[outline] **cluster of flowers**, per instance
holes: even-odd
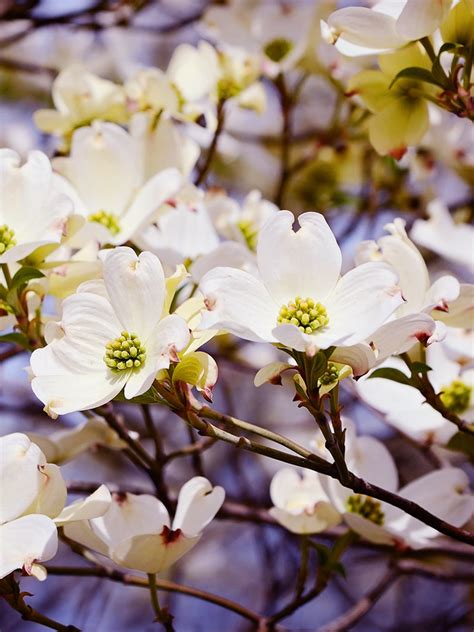
[[[53,83],[54,110],[39,110],[34,117],[39,128],[60,138],[59,154],[52,161],[41,151],[32,151],[23,165],[15,150],[0,149],[0,342],[18,344],[31,351],[31,387],[50,417],[95,409],[119,397],[136,402],[160,386],[195,389],[209,400],[218,376],[215,358],[199,349],[222,334],[273,346],[275,358],[255,375],[256,386],[292,375],[292,385],[301,398],[315,390],[322,401],[344,383],[406,435],[419,442],[448,446],[462,423],[471,429],[474,419],[473,286],[447,274],[432,279],[415,242],[472,269],[473,227],[455,223],[444,205],[435,199],[429,204],[430,220],[416,220],[409,236],[400,217],[388,224],[383,238],[358,244],[355,266],[342,275],[342,253],[322,213],[281,210],[254,189],[239,203],[224,191],[201,187],[209,164],[200,162],[200,144],[208,144],[222,124],[222,107],[265,109],[264,76],[275,78],[295,67],[311,53],[314,35],[306,9],[283,14],[281,8],[267,4],[251,13],[218,6],[207,12],[204,23],[219,45],[178,46],[166,71],[145,68],[121,86],[96,76],[77,65],[64,70]],[[47,453],[56,464],[99,442],[120,450],[124,445],[99,416],[67,435],[45,438],[14,434],[1,438],[1,528],[0,576],[19,569],[43,579],[46,571],[37,563],[51,559],[57,550],[57,526],[71,539],[121,565],[151,574],[165,570],[196,543],[224,501],[224,490],[201,477],[192,478],[181,489],[173,523],[163,502],[149,495],[112,494],[103,486],[88,498],[65,507],[66,487],[58,466],[47,462]],[[329,15],[322,31],[344,55],[380,52],[380,71],[366,69],[351,78],[348,89],[367,105],[369,138],[378,153],[397,155],[419,142],[429,126],[427,99],[459,114],[469,98],[456,86],[442,87],[448,101],[438,100],[440,86],[427,80],[434,71],[430,53],[419,44],[441,27],[445,54],[466,55],[464,18],[473,24],[473,2],[416,2],[396,3],[400,16],[376,9],[348,8]],[[292,468],[277,472],[270,487],[274,518],[293,533],[316,533],[341,522],[373,542],[422,547],[439,532],[392,506],[352,492],[336,481],[308,471],[302,477]],[[418,503],[456,527],[470,521],[474,507],[465,473],[447,465],[398,489],[397,469],[387,449],[375,438],[357,437],[350,420],[345,420],[345,460],[352,472]],[[309,366],[324,355],[325,368],[312,384],[302,379],[301,364]],[[329,456],[318,436],[311,448],[316,455]]]

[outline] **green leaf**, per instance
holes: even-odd
[[[29,349],[29,341],[27,337],[23,334],[19,333],[11,333],[5,334],[0,336],[0,343],[10,343],[18,345],[26,349]]]
[[[427,373],[432,370],[432,368],[426,364],[421,362],[413,362],[411,365],[411,369],[413,374],[423,374]]]
[[[458,432],[453,435],[447,443],[446,448],[453,451],[462,453],[468,456],[469,460],[474,464],[474,436],[468,434],[463,432]]]
[[[369,376],[369,379],[378,378],[382,378],[397,382],[403,384],[411,386],[410,378],[401,371],[390,367],[383,368],[377,369]]]
[[[418,67],[409,67],[401,70],[395,77],[390,84],[389,89],[400,79],[404,78],[413,79],[434,85],[435,85],[444,89],[444,85],[428,70],[424,68]]]
[[[439,59],[444,52],[449,52],[459,48],[462,49],[464,45],[456,43],[447,42],[443,44],[439,50],[437,58]]]
[[[113,400],[130,404],[150,404],[163,403],[163,400],[154,387],[153,386],[143,394],[137,397],[130,399],[126,399],[122,390]]]
[[[12,279],[10,290],[16,289],[26,284],[30,281],[36,279],[41,278],[45,276],[41,271],[35,268],[31,267],[21,267],[16,273]]]

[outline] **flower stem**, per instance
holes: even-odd
[[[299,598],[303,594],[306,581],[308,574],[308,567],[310,550],[310,546],[309,537],[306,535],[302,535],[300,539],[300,550],[301,560],[296,582],[296,597]]]
[[[163,626],[167,632],[174,632],[174,627],[172,621],[173,617],[169,614],[167,610],[160,607],[159,603],[156,579],[156,575],[152,573],[148,574],[149,586],[151,602],[157,621],[161,622]]]

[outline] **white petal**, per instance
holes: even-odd
[[[194,477],[187,482],[181,489],[178,498],[178,502],[175,515],[173,522],[173,529],[181,529],[186,536],[192,537],[200,534],[205,527],[209,524],[221,507],[224,501],[225,496],[225,492],[223,488],[219,486],[213,488],[210,482],[204,477]]]
[[[380,363],[390,356],[406,352],[418,342],[426,344],[436,330],[436,324],[431,317],[426,314],[410,314],[396,319],[385,324],[380,327],[368,338],[368,342],[375,351],[377,356],[377,363]]]
[[[169,527],[169,515],[163,503],[155,497],[147,494],[136,495],[127,493],[128,494],[114,494],[107,512],[103,515],[90,521],[93,532],[104,542],[109,546],[113,547],[122,541],[134,536],[146,534],[153,532],[157,534],[161,532],[164,526]]]
[[[175,169],[167,169],[151,177],[138,192],[130,206],[120,218],[120,233],[112,241],[115,243],[123,243],[132,238],[150,219],[162,204],[177,193],[182,184],[183,180],[179,172]]]
[[[0,526],[0,538],[2,545],[0,549],[0,579],[4,577],[13,571],[24,567],[27,573],[35,561],[46,561],[52,558],[56,553],[58,545],[57,529],[53,521],[45,515],[31,514]]]
[[[356,267],[343,276],[325,304],[329,318],[329,326],[333,334],[337,332],[351,336],[345,340],[344,345],[357,344],[369,336],[384,323],[387,319],[403,302],[400,289],[397,284],[397,277],[391,268],[382,263],[367,263]]]
[[[188,538],[181,534],[177,539],[169,543],[166,542],[166,535],[149,534],[151,535],[140,535],[126,540],[113,547],[111,551],[113,560],[120,565],[147,573],[158,573],[167,569],[195,545],[198,541],[200,537]]]
[[[354,376],[358,377],[364,374],[376,364],[377,359],[376,355],[370,346],[365,343],[360,343],[356,345],[344,347],[337,347],[330,357],[332,361],[348,365],[352,368]]]
[[[270,515],[292,533],[301,534],[308,534],[321,532],[340,523],[341,519],[340,515],[329,502],[319,501],[315,505],[312,511],[304,511],[298,514],[291,513],[282,509],[273,506],[269,511]]]
[[[447,275],[437,279],[429,289],[425,297],[425,303],[424,308],[426,311],[431,309],[443,311],[449,309],[449,305],[459,297],[460,291],[460,283],[454,276]]]
[[[82,127],[74,132],[70,157],[54,163],[55,168],[74,185],[90,214],[103,210],[119,217],[131,201],[133,193],[141,183],[141,175],[138,167],[139,163],[135,144],[131,136],[119,126],[112,123],[96,122],[92,127]]]
[[[279,308],[273,301],[263,283],[247,272],[231,268],[216,268],[204,276],[199,286],[204,298],[208,310],[203,313],[199,329],[225,329],[245,339],[255,341],[275,341],[271,332],[276,324]]]
[[[73,412],[92,409],[111,401],[124,387],[127,377],[127,372],[123,371],[113,374],[105,369],[103,374],[79,375],[75,376],[64,371],[64,374],[37,376],[33,379],[31,384],[33,392],[44,404],[48,414],[62,415]]]
[[[67,488],[59,467],[53,464],[47,464],[43,466],[39,466],[39,470],[42,476],[41,488],[34,502],[25,513],[32,514],[44,514],[52,518],[58,515],[62,510],[66,501],[67,495]]]
[[[60,514],[55,518],[55,522],[59,525],[74,521],[87,520],[101,516],[106,513],[110,506],[111,502],[111,496],[109,491],[105,485],[101,485],[98,489],[85,499],[76,502],[64,508]]]
[[[360,477],[369,482],[380,486],[391,491],[396,491],[398,488],[398,472],[393,458],[388,450],[382,442],[370,436],[357,437],[353,447],[348,446],[347,453],[347,460],[352,470]]]
[[[64,534],[72,540],[92,550],[107,556],[109,550],[108,546],[92,529],[90,522],[86,520],[70,522],[63,525]]]
[[[257,248],[257,260],[260,273],[268,291],[280,308],[298,295],[304,298],[309,297],[321,302],[335,286],[340,274],[341,266],[341,253],[334,236],[323,216],[317,213],[305,213],[298,217],[300,228],[296,233],[293,229],[294,215],[288,211],[281,211],[272,216],[261,229]]]
[[[2,492],[0,499],[0,522],[6,522],[19,516],[30,506],[37,496],[41,488],[42,478],[38,466],[47,464],[45,458],[38,446],[31,442],[25,434],[14,433],[0,438],[0,481]]]
[[[371,542],[378,544],[386,544],[393,545],[396,539],[396,536],[382,526],[378,525],[371,521],[356,513],[346,512],[343,517],[345,522],[351,529]]]
[[[436,31],[451,5],[451,0],[407,0],[405,7],[397,21],[396,30],[399,35],[406,40],[417,40],[423,37],[431,35]]]
[[[165,289],[165,282],[163,269],[159,260],[154,254],[145,252],[137,256],[131,248],[121,247],[112,250],[106,257],[104,264],[104,278],[111,303],[124,329],[132,333],[136,333],[144,344],[161,316],[164,301]]]
[[[329,17],[327,21],[330,28],[334,35],[335,41],[340,34],[347,42],[368,48],[379,49],[397,48],[404,45],[407,41],[397,33],[396,26],[396,20],[391,16],[362,7],[347,7],[334,12]]]

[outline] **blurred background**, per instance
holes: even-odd
[[[397,214],[409,222],[427,216],[424,200],[428,189],[447,204],[452,214],[473,221],[474,141],[471,125],[448,147],[433,133],[415,150],[410,150],[401,162],[377,155],[364,137],[356,138],[347,122],[350,112],[340,88],[353,62],[338,63],[334,50],[319,39],[315,44],[315,60],[293,112],[293,145],[298,168],[287,184],[281,206],[299,212],[310,209],[325,212],[342,246],[346,263],[352,263],[356,241],[380,237],[384,224]],[[34,146],[53,156],[56,149],[53,140],[35,129],[31,114],[40,107],[51,107],[51,85],[60,70],[77,61],[101,76],[122,83],[143,66],[165,67],[179,42],[196,43],[203,37],[202,19],[211,3],[200,0],[0,1],[0,146],[13,148],[24,156]],[[235,520],[235,516],[214,520],[197,547],[170,571],[169,579],[228,597],[259,612],[271,611],[286,602],[297,572],[299,551],[294,537],[276,525]],[[85,632],[145,631],[154,629],[147,590],[92,578],[49,577],[44,585],[31,578],[22,579],[22,589],[33,593],[36,609],[56,619],[71,622]],[[230,112],[211,176],[211,185],[224,187],[239,199],[254,187],[274,200],[279,176],[282,119],[274,84],[264,81],[268,99],[266,111],[260,114],[236,108]],[[314,437],[314,422],[292,403],[289,387],[252,387],[256,370],[274,358],[270,349],[229,339],[225,355],[220,347],[214,349],[220,372],[215,392],[216,408],[271,428],[307,446]],[[424,577],[403,577],[354,629],[358,632],[465,632],[474,629],[473,586],[443,583]],[[202,455],[202,464],[190,458],[176,460],[169,470],[170,487],[174,489],[201,468],[212,483],[225,486],[228,498],[257,508],[269,506],[268,484],[279,464],[218,444]],[[348,578],[336,577],[321,596],[284,621],[283,630],[317,630],[349,608],[386,573],[385,554],[360,546],[347,555]],[[21,354],[0,362],[0,421],[2,434],[17,431],[45,433],[79,423],[81,415],[70,415],[53,422],[42,411],[28,384],[28,356]],[[111,482],[119,489],[150,489],[148,482],[118,453],[99,447],[63,467],[63,474],[73,491],[94,483]],[[402,484],[431,469],[428,456],[408,443],[374,413],[360,406],[353,392],[343,392],[344,414],[357,422],[359,434],[371,434],[384,440],[398,463]],[[247,621],[214,605],[182,595],[169,594],[164,598],[175,616],[176,629],[186,632],[237,632],[254,629]],[[189,442],[186,429],[172,414],[154,408],[154,417],[169,451]],[[0,602],[0,631],[7,632],[42,629],[38,625],[19,621],[18,614]],[[460,278],[472,282],[465,270],[432,254],[429,258],[436,275],[454,270]],[[320,9],[324,17],[337,6],[357,3],[300,0],[287,5]],[[139,409],[123,406],[131,427],[146,435]],[[73,553],[63,546],[54,564],[78,564]]]

